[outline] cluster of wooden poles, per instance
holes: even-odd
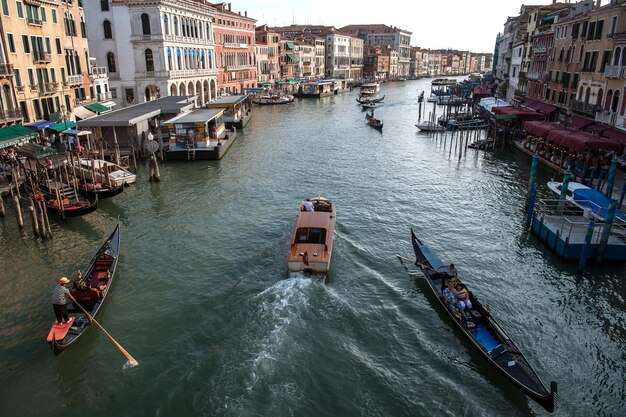
[[[44,202],[35,200],[30,196],[28,199],[28,210],[30,214],[30,218],[34,237],[44,239],[52,237],[52,233],[49,220],[46,206]],[[18,185],[13,192],[13,187],[10,188],[11,198],[10,198],[12,205],[15,210],[18,227],[22,230],[25,226],[20,201],[22,198]],[[0,197],[0,217],[4,217],[6,213],[4,204],[4,200]],[[16,179],[17,184],[17,176]]]

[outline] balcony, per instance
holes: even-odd
[[[30,17],[28,17],[27,20],[29,25],[40,26],[42,26],[43,22],[41,19]]]
[[[234,65],[232,66],[228,66],[224,69],[226,69],[226,71],[230,71],[245,70],[252,69],[255,67],[251,65]]]
[[[530,80],[541,80],[542,76],[542,72],[534,71],[527,73],[526,78]]]
[[[595,117],[595,121],[603,123],[610,125],[615,125],[615,124],[617,120],[617,114],[618,113],[605,110],[604,111],[600,111],[596,112]]]
[[[35,64],[40,63],[47,63],[51,62],[51,54],[46,52],[37,50],[33,50],[32,52],[33,56],[33,61]]]
[[[604,76],[608,78],[624,78],[626,75],[626,66],[612,65],[606,65],[604,73]]]
[[[40,93],[45,94],[54,94],[57,90],[58,86],[58,82],[49,82],[47,83],[41,84],[41,86]]]
[[[82,85],[83,83],[83,76],[81,75],[69,75],[68,77],[68,81],[70,86],[75,86]]]
[[[547,51],[547,47],[545,46],[538,46],[533,49],[533,53],[537,54],[541,53],[545,53]]]
[[[249,47],[249,44],[231,43],[224,42],[223,45],[224,48],[230,48],[245,49]]]
[[[0,76],[8,77],[14,75],[14,68],[12,64],[0,64]]]
[[[207,39],[187,37],[182,36],[178,35],[167,34],[163,36],[163,40],[169,42],[176,42],[195,45],[215,45],[214,39]]]
[[[204,76],[218,76],[218,68],[211,68],[209,69],[199,69],[177,70],[164,71],[144,72],[140,72],[136,73],[138,77],[153,78],[162,78],[171,79],[190,78]]]
[[[518,75],[518,78],[521,79],[526,79],[527,77],[527,73],[525,72],[520,71]]]
[[[38,84],[30,84],[29,87],[30,87],[30,91],[33,92],[37,93],[39,92],[39,88]]]
[[[576,100],[572,100],[570,106],[572,110],[595,117],[596,112],[600,111],[599,106],[592,104],[586,103],[582,101]]]
[[[16,109],[10,109],[2,111],[0,111],[0,120],[9,120],[20,119],[23,117],[20,109],[18,108],[14,108]]]
[[[92,70],[92,75],[94,80],[97,79],[104,79],[108,78],[108,74],[107,69],[106,67],[93,67]]]
[[[25,86],[23,85],[18,85],[20,86],[16,86],[16,91],[21,93],[25,92]]]
[[[97,93],[95,98],[98,102],[102,102],[111,100],[112,98],[111,92],[109,91],[110,92]]]

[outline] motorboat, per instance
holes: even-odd
[[[136,175],[121,166],[109,161],[98,159],[79,158],[74,160],[75,167],[83,172],[86,177],[101,183],[111,183],[111,185],[128,185],[136,182]]]
[[[610,199],[601,192],[581,183],[575,182],[569,182],[565,198],[568,204],[572,205],[579,208],[592,216],[599,221],[605,221],[608,210]],[[548,181],[548,187],[559,199],[562,189],[562,182],[552,181]],[[622,222],[626,222],[626,214],[616,209],[616,218]]]
[[[378,83],[365,83],[367,84],[362,84],[360,87],[360,95],[365,96],[374,95],[379,93],[380,91],[380,84]]]
[[[434,122],[429,121],[425,121],[415,125],[420,131],[427,132],[440,132],[445,130],[446,129],[442,126]]]
[[[324,273],[328,271],[331,259],[336,219],[336,208],[334,203],[327,198],[319,196],[309,199],[309,208],[313,208],[313,211],[308,211],[304,203],[299,209],[291,236],[290,249],[288,255],[288,269],[293,272]]]

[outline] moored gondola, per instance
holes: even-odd
[[[432,252],[430,248],[422,243],[411,229],[411,239],[416,258],[415,264],[420,267],[430,288],[438,301],[438,305],[448,316],[464,336],[479,353],[512,383],[549,412],[553,412],[557,395],[557,382],[551,382],[549,391],[545,386],[519,349],[501,327],[473,294],[469,292],[472,307],[461,312],[457,309],[447,309],[442,291],[446,284],[449,277],[446,271],[446,265]]]
[[[82,273],[82,278],[77,281],[71,293],[78,303],[95,318],[106,298],[113,280],[120,253],[120,227],[119,222],[111,234],[98,250]],[[68,309],[70,320],[70,324],[53,325],[48,335],[47,340],[55,355],[62,353],[66,348],[77,340],[85,331],[91,323],[87,315],[77,306],[70,302]]]
[[[121,193],[124,191],[124,184],[114,185],[116,184],[109,185],[105,183],[89,183],[91,182],[84,183],[80,182],[77,186],[78,191],[82,194],[89,197],[107,198],[112,197]]]
[[[25,187],[28,194],[36,200],[44,203],[48,211],[51,211],[63,218],[81,216],[92,212],[96,210],[98,206],[98,198],[91,200],[75,193],[73,188],[68,185],[59,182],[51,181],[40,183],[34,190],[31,183],[26,183]]]

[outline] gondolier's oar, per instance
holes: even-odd
[[[132,368],[138,366],[139,363],[101,326],[90,313],[85,310],[76,300],[71,294],[68,294],[73,303],[79,307],[87,316],[90,320],[98,326],[109,338],[124,355],[127,359],[127,362],[124,364],[123,369]]]
[[[409,261],[417,266],[431,270],[435,272],[440,272],[435,269],[427,265],[420,263],[415,260],[404,257],[398,254],[394,255],[402,262],[404,260],[405,260]]]

